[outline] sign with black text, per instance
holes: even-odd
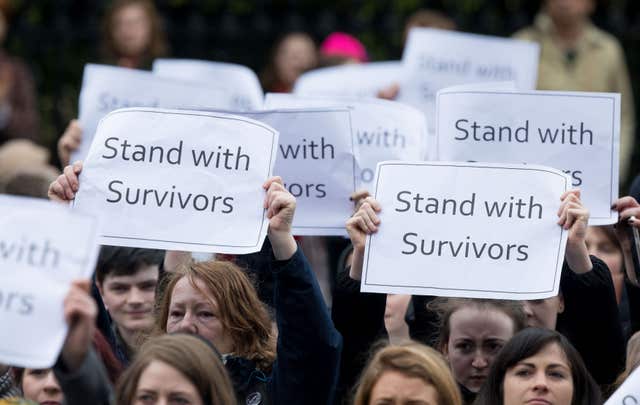
[[[80,177],[80,187],[73,205],[84,210],[102,212],[106,219],[101,238],[101,244],[177,250],[241,254],[259,251],[267,234],[268,221],[263,205],[265,191],[261,186],[272,175],[278,144],[278,132],[267,125],[244,117],[228,114],[181,110],[141,109],[116,110],[102,120]]]
[[[619,94],[605,93],[533,91],[525,92],[466,90],[453,90],[445,89],[438,94],[436,153],[438,160],[525,163],[546,165],[562,170],[571,177],[573,187],[582,189],[582,200],[591,213],[590,224],[595,225],[611,224],[617,222],[617,213],[610,209],[618,194],[620,99]]]
[[[432,133],[435,129],[436,94],[440,89],[456,85],[486,82],[515,82],[518,89],[527,90],[535,88],[537,79],[539,52],[539,45],[532,42],[499,37],[478,35],[430,28],[412,28],[408,37],[402,60],[405,78],[398,100],[414,106],[425,113]]]
[[[330,97],[322,97],[300,96],[290,94],[268,93],[265,100],[265,108],[347,107],[351,110],[353,139],[358,167],[358,188],[363,188],[371,191],[377,162],[388,160],[405,160],[410,161],[423,160],[426,155],[427,126],[423,113],[407,105],[392,101],[370,98]]]
[[[71,211],[68,206],[44,200],[0,195],[0,321],[7,326],[4,333],[0,334],[0,363],[29,368],[47,368],[52,366],[56,360],[67,334],[67,325],[64,319],[63,302],[72,281],[90,277],[93,272],[98,252],[97,238],[100,225],[98,218],[84,213]]]
[[[293,234],[298,235],[346,235],[344,224],[347,218],[352,214],[353,204],[348,197],[355,191],[356,181],[356,166],[351,131],[351,119],[350,112],[347,108],[301,109],[279,110],[241,113],[269,125],[280,133],[277,157],[274,174],[282,177],[286,187],[298,201],[293,224]]]
[[[79,103],[79,120],[83,131],[81,146],[72,156],[72,161],[82,160],[86,157],[99,122],[105,115],[114,110],[123,108],[138,107],[167,108],[191,108],[196,109],[204,107],[226,109],[234,108],[232,97],[224,88],[211,85],[206,86],[157,76],[150,72],[125,68],[110,66],[87,64],[84,71]]]
[[[561,195],[571,187],[569,177],[560,171],[540,166],[437,162],[381,162],[377,169],[375,197],[382,207],[378,232],[367,237],[361,288],[365,292],[501,299],[540,299],[557,296],[564,257],[567,234],[557,223]]]

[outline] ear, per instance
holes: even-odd
[[[564,298],[562,292],[559,292],[558,297],[558,314],[559,314],[563,313],[565,309],[565,305]]]

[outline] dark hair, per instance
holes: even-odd
[[[513,367],[519,362],[538,353],[547,346],[554,343],[559,346],[567,358],[571,371],[573,383],[573,392],[572,405],[601,405],[603,401],[600,389],[585,366],[582,359],[577,351],[564,336],[553,330],[537,328],[527,328],[514,336],[503,348],[493,362],[488,378],[473,405],[503,405],[503,388],[506,371]]]
[[[126,276],[133,275],[143,266],[160,265],[164,258],[164,251],[151,249],[133,248],[110,246],[102,246],[98,259],[96,270],[96,279],[98,284],[102,284],[107,275],[118,276]]]
[[[470,307],[485,310],[494,310],[502,312],[512,320],[513,324],[513,333],[515,334],[526,327],[526,316],[522,302],[518,301],[487,299],[457,298],[452,298],[438,297],[426,305],[428,310],[435,312],[438,320],[438,326],[437,330],[439,334],[435,339],[435,347],[442,352],[449,339],[451,331],[450,324],[450,319],[452,315],[460,309]]]

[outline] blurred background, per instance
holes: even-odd
[[[506,36],[531,23],[540,5],[540,1],[530,0],[282,0],[157,0],[156,4],[169,40],[169,57],[190,58],[240,63],[248,66],[258,73],[266,64],[271,47],[280,36],[293,30],[306,31],[318,43],[334,30],[347,32],[362,40],[373,61],[401,58],[404,25],[408,15],[424,7],[442,11],[454,19],[461,31]],[[103,17],[110,2],[95,0],[13,0],[5,48],[10,54],[22,58],[32,71],[36,82],[42,142],[54,152],[57,139],[71,118],[75,118],[84,63],[101,61],[100,44]],[[623,44],[634,89],[635,99],[640,101],[640,0],[610,0],[599,1],[593,19],[596,25],[615,35]],[[635,151],[632,172],[640,170],[640,155]]]

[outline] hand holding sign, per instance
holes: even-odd
[[[53,182],[49,185],[48,196],[50,200],[60,202],[68,202],[74,199],[79,187],[79,182],[78,177],[82,170],[82,162],[78,161],[72,165],[68,165],[63,169],[63,173]]]
[[[369,196],[358,201],[358,209],[350,219],[346,222],[346,228],[354,248],[352,256],[351,268],[349,276],[355,280],[361,280],[363,259],[365,248],[366,236],[377,232],[380,220],[377,215],[381,210],[380,204],[373,198]]]
[[[269,238],[271,242],[275,257],[279,260],[285,260],[290,258],[296,251],[297,245],[291,233],[296,204],[296,200],[291,193],[285,190],[281,177],[277,176],[269,179],[263,186],[267,191],[264,207],[267,211],[267,218],[269,218]]]
[[[224,253],[247,253],[259,251],[267,231],[267,218],[261,203],[264,190],[260,187],[270,176],[274,166],[279,133],[267,125],[248,118],[222,113],[180,110],[142,109],[127,109],[112,112],[103,119],[96,134],[96,140],[83,164],[82,181],[74,202],[75,207],[85,207],[103,212],[108,219],[101,239],[104,244],[191,251],[202,251]],[[64,190],[66,200],[71,198],[77,171],[67,170],[57,185],[52,185],[52,195],[59,197]]]
[[[567,232],[557,225],[559,211],[566,216],[560,221],[580,236],[581,217],[575,212],[581,205],[573,192],[564,197],[565,206],[560,210],[560,197],[569,183],[569,177],[554,169],[521,165],[507,165],[411,162],[382,162],[378,167],[375,198],[382,208],[379,213],[370,211],[372,198],[363,204],[354,220],[360,232],[378,231],[367,238],[363,264],[362,292],[404,293],[496,299],[533,299],[546,298],[557,294]],[[356,245],[361,235],[352,231]],[[359,260],[354,250],[354,268]],[[375,224],[377,214],[382,224]]]
[[[558,212],[558,224],[568,231],[567,243],[565,257],[570,269],[576,273],[584,273],[592,270],[592,265],[586,244],[586,235],[588,226],[589,212],[583,205],[580,199],[580,190],[576,189],[565,192],[561,197],[561,206]]]

